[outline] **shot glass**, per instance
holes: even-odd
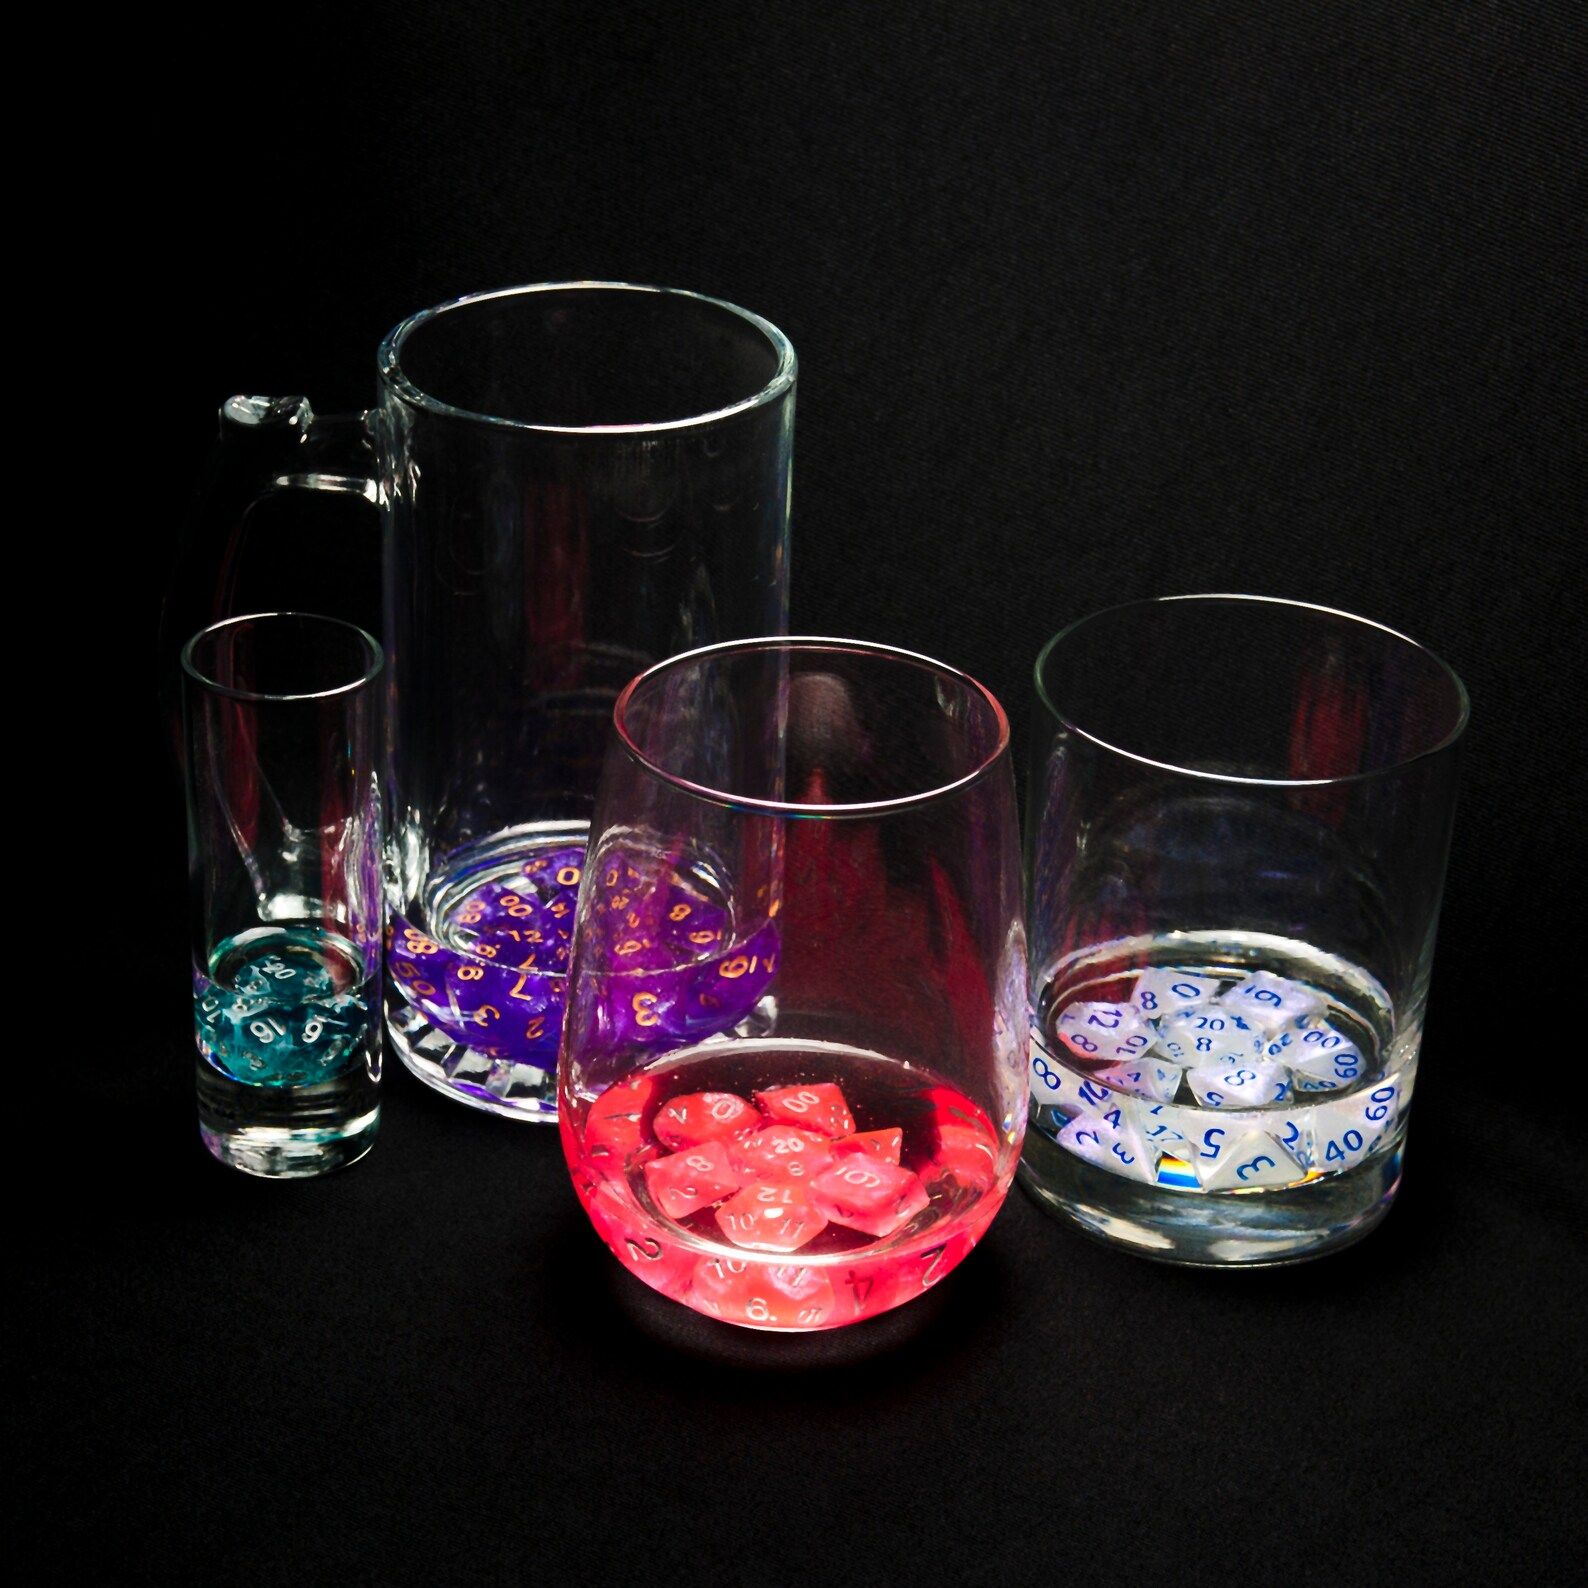
[[[190,872],[198,1114],[202,1140],[217,1160],[264,1177],[309,1177],[352,1162],[369,1150],[378,1124],[381,1059],[382,906],[377,764],[382,748],[378,691],[383,655],[373,638],[348,623],[306,614],[276,613],[233,618],[196,633],[182,651],[182,691]]]
[[[1469,704],[1461,682],[1439,658],[1399,633],[1341,611],[1265,598],[1209,594],[1135,603],[1099,612],[1060,632],[1038,657],[1028,824],[1032,1031],[1029,1130],[1019,1177],[1035,1199],[1101,1239],[1165,1261],[1211,1266],[1271,1263],[1315,1256],[1357,1239],[1382,1220],[1397,1192],[1417,1066]]]
[[[560,1066],[559,1128],[576,1188],[595,1228],[628,1270],[664,1294],[726,1323],[796,1332],[846,1325],[908,1302],[936,1284],[970,1252],[1005,1199],[1025,1127],[1025,963],[1015,802],[1004,712],[973,680],[925,657],[845,640],[764,640],[707,647],[650,668],[618,698],[580,894]]]

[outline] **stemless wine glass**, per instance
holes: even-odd
[[[799,639],[725,643],[673,658],[638,676],[617,700],[578,907],[559,1079],[559,1129],[578,1193],[598,1232],[628,1269],[658,1290],[720,1320],[771,1330],[830,1329],[892,1308],[930,1288],[972,1249],[1006,1196],[1024,1130],[1025,962],[1016,817],[1005,714],[987,690],[959,672],[912,653],[847,640]]]
[[[1095,1235],[1165,1261],[1212,1265],[1266,1263],[1318,1255],[1361,1236],[1385,1215],[1399,1185],[1403,1136],[1416,1073],[1457,786],[1457,750],[1469,709],[1461,683],[1443,662],[1404,636],[1348,613],[1267,598],[1209,595],[1132,603],[1087,617],[1055,636],[1036,663],[1036,734],[1029,807],[1033,1123],[1020,1173],[1030,1192]]]

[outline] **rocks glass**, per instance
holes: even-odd
[[[1409,639],[1364,619],[1314,606],[1253,597],[1209,595],[1133,603],[1087,617],[1054,637],[1038,659],[1028,826],[1033,1041],[1030,1068],[1032,1124],[1020,1177],[1037,1200],[1100,1238],[1166,1261],[1211,1265],[1267,1263],[1314,1256],[1358,1238],[1385,1216],[1399,1184],[1456,794],[1458,747],[1469,709],[1461,682],[1439,659]]]

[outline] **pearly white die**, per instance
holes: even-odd
[[[1297,1019],[1320,1013],[1326,1000],[1305,985],[1264,971],[1251,974],[1220,997],[1219,1008],[1238,1012],[1263,1033],[1270,1036]]]
[[[1137,980],[1132,995],[1132,1002],[1143,1019],[1154,1019],[1204,1006],[1216,999],[1219,983],[1214,978],[1194,975],[1165,968],[1155,968],[1143,972]]]
[[[1273,1136],[1261,1131],[1249,1131],[1235,1141],[1222,1153],[1220,1162],[1202,1177],[1204,1188],[1210,1191],[1252,1189],[1290,1184],[1304,1177],[1304,1172],[1298,1163]]]

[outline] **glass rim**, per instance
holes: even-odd
[[[768,320],[727,301],[687,290],[620,281],[573,280],[518,285],[463,295],[415,312],[389,331],[378,348],[377,363],[379,373],[407,403],[431,414],[532,434],[601,437],[654,434],[705,426],[773,403],[792,388],[797,376],[797,357],[788,337]],[[596,291],[643,294],[682,299],[727,311],[767,337],[778,360],[771,379],[756,393],[721,408],[675,420],[588,425],[561,425],[520,420],[483,413],[450,404],[421,389],[409,378],[401,363],[402,348],[414,331],[448,313],[493,301],[556,292]]]
[[[205,626],[192,635],[184,645],[180,655],[181,665],[186,675],[208,692],[239,701],[277,703],[322,700],[355,693],[374,681],[383,671],[385,664],[384,652],[378,641],[355,623],[321,614],[290,610],[239,614]],[[207,674],[195,661],[194,652],[200,642],[234,626],[246,623],[270,622],[289,619],[328,629],[338,629],[354,636],[364,650],[365,666],[359,676],[321,690],[294,692],[249,691],[225,684]]]
[[[655,778],[696,798],[728,808],[763,814],[832,820],[895,814],[923,807],[952,796],[981,780],[1009,755],[1010,733],[1006,711],[991,690],[967,673],[929,656],[880,643],[825,636],[771,636],[719,642],[664,659],[635,676],[622,690],[613,708],[613,726],[617,739],[630,758]],[[700,784],[660,766],[635,743],[623,718],[637,690],[666,673],[714,656],[772,650],[782,651],[859,653],[923,669],[961,685],[991,708],[997,729],[997,743],[970,771],[948,783],[885,800],[828,804],[772,800],[742,795]]]
[[[1462,737],[1470,720],[1470,697],[1459,675],[1435,651],[1387,625],[1342,609],[1285,598],[1230,592],[1204,592],[1150,598],[1114,604],[1086,614],[1057,631],[1040,650],[1033,666],[1033,682],[1038,701],[1062,727],[1097,747],[1122,758],[1154,769],[1218,784],[1288,788],[1327,787],[1356,783],[1390,775],[1454,747]],[[1175,602],[1243,602],[1325,615],[1373,629],[1412,648],[1435,666],[1453,686],[1457,704],[1456,719],[1451,731],[1435,743],[1379,766],[1334,777],[1302,778],[1245,776],[1208,771],[1154,758],[1116,745],[1081,726],[1054,702],[1044,682],[1044,666],[1059,644],[1093,621],[1132,610],[1142,611]]]

